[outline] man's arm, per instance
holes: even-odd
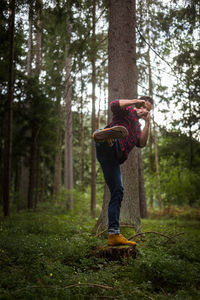
[[[147,142],[149,133],[150,117],[150,113],[148,112],[146,116],[142,117],[145,121],[145,125],[141,133],[140,138],[140,142],[139,140],[140,146],[141,148],[145,147]]]
[[[138,108],[142,107],[140,106],[145,106],[145,100],[131,99],[133,100],[124,99],[120,99],[119,102],[120,108],[124,108],[132,105]]]

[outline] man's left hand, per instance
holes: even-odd
[[[146,121],[144,122],[149,122],[150,120],[150,113],[148,112],[144,114],[140,117]]]

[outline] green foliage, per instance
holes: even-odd
[[[200,179],[199,156],[200,148],[200,143],[184,134],[179,131],[167,131],[160,129],[158,140],[159,162],[160,169],[161,191],[164,206],[173,205],[189,205],[199,207],[200,203],[200,189],[199,185]],[[152,189],[154,194],[155,206],[157,206],[157,180],[155,166],[153,172],[153,176],[151,179],[149,175],[148,158],[148,147],[145,152],[145,174],[147,194],[148,199]]]
[[[36,211],[13,214],[9,219],[1,217],[0,230],[0,262],[1,266],[0,289],[0,299],[86,299],[90,297],[95,300],[104,297],[112,297],[116,299],[196,299],[200,297],[199,289],[200,281],[199,270],[200,266],[198,238],[199,234],[199,222],[195,221],[161,220],[143,220],[143,231],[155,231],[170,236],[183,232],[184,234],[171,239],[158,235],[146,234],[145,238],[137,237],[137,257],[128,261],[118,262],[110,262],[93,256],[93,250],[96,246],[105,244],[106,240],[94,237],[92,233],[94,222],[85,211],[81,212],[82,195],[78,193],[74,195],[80,198],[79,210],[74,213],[65,214],[65,210],[57,201],[57,206],[44,204]],[[123,233],[127,236],[133,235],[131,229],[122,229]]]

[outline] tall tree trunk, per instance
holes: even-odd
[[[32,208],[35,204],[36,199],[37,195],[36,195],[38,187],[37,185],[38,183],[37,179],[38,175],[38,165],[37,163],[39,158],[38,155],[39,155],[38,142],[39,129],[37,125],[38,124],[33,124],[31,136],[31,147],[30,168],[29,180],[28,199],[28,209]],[[40,73],[41,69],[41,45],[42,35],[41,22],[42,0],[37,0],[36,4],[37,14],[37,28],[36,37],[37,35],[36,41],[37,39],[36,46],[36,64],[35,75],[39,78]]]
[[[92,64],[92,122],[91,126],[92,128],[92,133],[95,131],[96,127],[96,121],[95,104],[95,100],[96,74],[96,64],[95,66],[96,60],[96,10],[96,0],[93,0],[92,16],[93,30],[92,28],[93,43]],[[91,213],[92,217],[95,217],[96,213],[96,155],[94,143],[92,140],[91,147],[91,197]]]
[[[140,208],[140,214],[141,218],[147,218],[147,210],[146,195],[144,185],[144,176],[143,165],[142,154],[141,149],[138,149],[138,170],[139,186],[139,190]]]
[[[36,184],[35,186],[36,178],[36,170],[37,152],[37,134],[38,130],[36,126],[35,125],[32,129],[31,141],[31,145],[30,162],[30,167],[29,180],[28,199],[28,209],[34,208],[33,207],[35,199],[35,194]]]
[[[159,161],[158,157],[158,153],[157,138],[156,125],[153,117],[153,125],[154,139],[155,155],[156,170],[157,180],[158,196],[158,198],[160,209],[162,208],[162,198],[161,193],[160,178]]]
[[[72,189],[73,191],[73,165],[72,144],[72,115],[71,104],[72,90],[71,69],[71,58],[69,53],[69,49],[71,32],[71,26],[69,22],[69,17],[68,15],[66,22],[67,20],[67,30],[68,38],[66,46],[66,75],[65,92],[66,114],[65,135],[65,141],[64,162],[64,186],[69,192],[69,194],[67,198],[67,207],[68,209],[73,210],[74,205],[73,198]]]
[[[6,104],[6,120],[5,124],[7,125],[5,131],[5,137],[4,160],[4,168],[3,189],[3,206],[4,216],[10,216],[10,200],[11,178],[11,171],[12,149],[12,137],[13,115],[13,105],[14,83],[14,46],[15,14],[15,0],[9,0],[9,34],[10,46],[9,53],[10,51],[9,58],[9,67],[8,90],[8,100]]]
[[[20,187],[20,196],[19,209],[25,207],[25,203],[27,203],[28,192],[29,182],[29,175],[28,177],[29,172],[28,165],[27,167],[26,157],[22,157],[21,164],[21,168]],[[30,1],[29,6],[29,27],[28,46],[27,65],[27,73],[28,77],[30,77],[32,73],[32,36],[33,16],[33,5],[32,1]],[[29,134],[30,136],[30,131]]]
[[[150,15],[149,11],[149,7],[150,5],[149,0],[147,0],[147,4],[146,2],[148,15],[147,22],[147,36],[149,47],[148,45],[147,55],[148,73],[148,84],[149,94],[152,98],[153,96],[153,89],[152,72],[151,68],[150,49],[150,42],[151,44],[150,37],[150,24],[149,15]],[[153,161],[152,148],[153,140],[152,131],[152,127],[150,123],[150,129],[149,148],[149,166],[150,184],[150,207],[153,208],[153,188],[151,182],[152,184],[153,178]],[[154,111],[151,112],[154,113]]]
[[[162,206],[162,200],[160,184],[160,179],[159,162],[158,155],[157,138],[156,127],[154,119],[154,108],[152,111],[153,129],[154,140],[155,154],[156,172],[157,179],[158,197],[160,209]],[[153,96],[153,87],[152,74],[151,65],[150,50],[150,46],[151,42],[150,39],[150,35],[149,22],[147,22],[147,33],[148,45],[147,58],[148,68],[149,86],[149,94],[152,98]],[[148,8],[149,11],[149,2],[147,2]],[[152,190],[149,194],[153,194]],[[149,12],[148,15],[150,15]],[[153,207],[153,204],[152,205]]]
[[[39,77],[41,69],[41,59],[42,61],[41,51],[42,33],[41,17],[42,5],[42,1],[44,0],[37,0],[37,33],[36,50],[36,75]]]
[[[100,84],[99,100],[98,112],[97,119],[97,128],[100,128],[101,124],[101,105],[102,91],[102,84]]]
[[[108,69],[109,73],[109,101],[122,98],[127,99],[132,99],[137,97],[137,79],[136,56],[136,47],[135,24],[136,20],[135,9],[135,1],[127,0],[110,0],[109,39],[109,47],[108,51],[109,57]],[[123,182],[125,190],[124,200],[122,202],[120,219],[121,223],[131,224],[135,226],[136,231],[140,231],[141,226],[140,221],[139,187],[138,170],[138,149],[134,148],[130,154],[128,159],[122,166],[122,170]],[[107,209],[110,198],[109,194],[107,191],[103,205],[102,211],[96,227],[103,228],[107,225]],[[111,119],[111,113],[109,108],[109,119]]]
[[[150,206],[152,210],[153,208],[153,190],[152,186],[153,178],[153,153],[152,149],[153,141],[152,129],[152,125],[150,124],[149,141],[149,168],[150,184],[149,192],[150,194]]]
[[[81,191],[84,191],[84,180],[85,182],[84,175],[84,166],[85,158],[84,141],[84,121],[83,104],[83,82],[82,73],[81,75],[81,113],[80,111],[81,115]]]
[[[55,156],[54,165],[54,174],[53,189],[53,193],[56,197],[60,191],[62,183],[62,178],[61,174],[62,168],[62,135],[61,128],[59,124],[57,124],[56,131],[56,144],[57,144]],[[60,100],[61,99],[57,98],[56,105],[56,110],[59,120],[61,117],[61,109]]]
[[[31,67],[32,63],[32,33],[33,29],[32,31],[33,21],[33,5],[32,0],[31,0],[29,6],[29,30],[28,43],[28,47],[27,64],[27,72],[28,76],[31,76],[32,70],[32,65]]]
[[[45,191],[46,185],[46,162],[44,156],[42,162],[41,174],[40,187],[41,191],[40,196],[40,202],[43,202],[44,200]]]

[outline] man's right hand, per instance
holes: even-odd
[[[136,108],[140,108],[145,106],[145,100],[142,100],[136,99],[134,105]]]

